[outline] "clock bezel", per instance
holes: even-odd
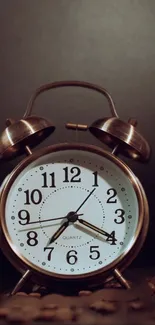
[[[104,281],[113,277],[112,272],[116,267],[122,271],[132,262],[139,252],[145,240],[147,234],[149,222],[149,208],[145,192],[141,184],[130,168],[121,160],[109,152],[97,146],[80,143],[61,143],[59,144],[53,145],[37,150],[31,155],[27,157],[18,164],[11,173],[5,183],[0,196],[0,200],[1,204],[0,209],[1,239],[1,247],[5,255],[16,268],[22,273],[29,269],[33,271],[34,277],[40,281],[47,282],[61,282],[65,280],[66,283],[74,281],[78,285],[84,283],[90,286]],[[101,269],[80,275],[61,275],[44,270],[33,264],[16,251],[16,247],[12,242],[6,227],[5,218],[5,206],[8,194],[12,185],[19,174],[31,163],[40,157],[47,154],[62,150],[80,150],[92,152],[108,159],[114,163],[125,173],[132,185],[136,194],[139,206],[139,222],[135,234],[132,247],[125,253],[121,255],[111,263]]]

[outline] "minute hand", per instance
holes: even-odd
[[[86,221],[82,219],[78,219],[77,221],[78,221],[82,224],[95,231],[96,231],[101,234],[107,237],[111,237],[111,234],[110,234],[103,230],[97,227]]]

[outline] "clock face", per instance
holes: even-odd
[[[45,154],[30,162],[23,170],[19,172],[14,182],[12,183],[5,201],[5,219],[3,222],[3,229],[7,235],[7,239],[11,247],[20,258],[29,265],[41,272],[57,276],[78,276],[91,273],[105,268],[128,252],[134,243],[139,223],[139,207],[138,198],[133,186],[133,180],[131,181],[125,166],[117,159],[109,154],[102,152],[102,156],[93,150],[72,149],[68,149],[56,151]]]

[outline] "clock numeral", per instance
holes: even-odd
[[[116,245],[117,238],[116,240],[115,235],[115,231],[112,231],[108,238],[107,237],[106,241],[111,243],[111,245]]]
[[[107,190],[107,194],[110,195],[112,195],[107,199],[107,203],[117,203],[117,199],[113,199],[117,196],[117,191],[113,188],[111,188]]]
[[[99,246],[90,246],[90,253],[93,253],[88,256],[93,260],[95,260],[99,258],[100,256],[100,252],[96,249],[100,247]],[[94,256],[93,254],[94,252]]]
[[[19,224],[24,225],[25,225],[29,224],[30,220],[30,215],[28,211],[26,210],[21,210],[18,212],[18,216],[20,220],[19,219]]]
[[[47,174],[46,172],[40,175],[44,176],[43,177],[43,183],[42,188],[55,187],[56,187],[55,182],[55,174],[54,172],[48,175]],[[48,185],[49,184],[51,185]]]
[[[117,216],[119,219],[120,217],[120,220],[116,219],[114,219],[114,222],[117,224],[121,224],[125,221],[124,214],[125,216],[125,211],[122,209],[117,209],[115,212],[115,214],[118,214]],[[121,213],[119,214],[117,213]]]
[[[98,186],[98,173],[96,170],[94,173],[93,171],[94,179],[94,184],[91,186],[96,187]]]
[[[26,204],[31,204],[32,201],[33,204],[37,204],[36,205],[41,203],[42,199],[42,194],[40,190],[36,189],[35,189],[31,191],[31,194],[29,190],[24,191],[24,192],[26,195],[26,202],[23,204],[28,205]]]
[[[67,253],[66,257],[66,261],[67,259],[68,264],[73,265],[77,262],[78,259],[76,255],[77,255],[77,252],[75,250],[71,250]]]
[[[48,261],[51,261],[51,256],[52,252],[54,249],[54,247],[46,247],[45,246],[44,251],[49,250],[48,256],[47,257]]]
[[[34,231],[29,231],[27,234],[27,239],[28,237],[27,244],[30,246],[36,246],[38,243],[38,238],[37,240],[38,234]]]
[[[77,176],[80,176],[81,172],[80,168],[78,167],[72,167],[69,171],[69,169],[70,168],[66,167],[62,169],[65,171],[65,180],[62,182],[81,182],[81,178]],[[74,174],[71,178],[69,177],[69,173]],[[70,178],[70,180],[68,179]]]

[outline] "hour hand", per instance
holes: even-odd
[[[50,239],[47,245],[47,246],[54,242],[64,231],[68,226],[69,224],[69,220],[68,220],[62,224],[59,228]]]
[[[78,221],[82,224],[91,229],[109,238],[111,237],[111,234],[106,232],[106,231],[103,230],[84,220],[79,218]],[[117,240],[116,237],[115,240]]]

